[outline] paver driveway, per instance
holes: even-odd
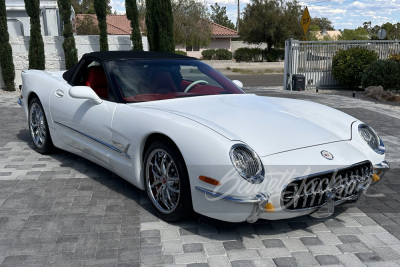
[[[300,266],[321,265],[371,266],[400,266],[400,194],[400,115],[400,111],[346,97],[286,92],[279,90],[258,90],[249,88],[249,92],[273,96],[284,96],[315,101],[335,107],[359,118],[377,129],[389,150],[387,155],[392,168],[383,181],[370,191],[376,197],[369,197],[366,204],[359,208],[339,208],[331,219],[319,220],[306,216],[289,220],[273,221],[260,221],[255,224],[231,224],[218,222],[201,217],[174,224],[165,223],[153,215],[145,194],[110,172],[84,159],[62,151],[50,156],[43,156],[33,151],[26,122],[21,109],[16,105],[16,95],[0,95],[0,266],[144,266],[165,265],[214,266]]]

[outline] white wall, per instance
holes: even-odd
[[[65,70],[64,52],[62,46],[63,40],[63,36],[44,36],[43,39],[45,46],[45,67],[47,71],[54,71]],[[17,88],[21,83],[21,73],[23,69],[27,69],[29,64],[28,58],[29,46],[29,37],[17,36],[10,36],[10,43],[12,47],[13,55],[13,59],[15,67],[15,84]],[[75,40],[78,51],[78,61],[83,54],[96,51],[99,51],[99,36],[75,36]],[[121,36],[109,35],[108,38],[109,50],[131,50],[131,43],[130,36]],[[142,37],[143,46],[145,51],[148,51],[148,43],[146,37]],[[4,88],[4,83],[0,73],[0,87]]]
[[[181,45],[177,45],[175,49],[178,50],[183,51],[187,53],[187,56],[194,57],[200,59],[202,56],[201,52],[204,50],[211,49],[224,49],[231,50],[231,42],[230,38],[212,38],[209,47],[200,47],[200,51],[186,51],[186,47]]]
[[[248,48],[258,48],[263,49],[267,48],[267,44],[266,43],[256,44],[252,44],[241,41],[232,41],[231,44],[232,53],[233,53],[239,48],[245,47]]]

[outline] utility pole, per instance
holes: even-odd
[[[237,16],[237,32],[239,32],[239,28],[240,14],[240,5],[239,1],[241,0],[236,0],[238,1]]]

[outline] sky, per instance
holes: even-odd
[[[299,4],[303,7],[307,6],[311,17],[325,17],[332,21],[333,25],[336,30],[353,29],[363,25],[363,22],[371,21],[372,26],[377,25],[381,25],[386,22],[395,23],[400,22],[400,0],[361,0],[357,1],[349,0],[299,0]],[[237,0],[203,0],[208,7],[210,13],[210,5],[217,3],[221,6],[226,6],[228,16],[232,22],[236,24],[237,16]],[[125,14],[125,1],[111,0],[111,5],[118,14]],[[241,12],[251,0],[239,0]]]

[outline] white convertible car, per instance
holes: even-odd
[[[169,221],[184,219],[194,211],[209,217],[232,222],[284,219],[309,214],[318,217],[331,216],[335,206],[345,202],[362,203],[368,187],[380,180],[389,166],[385,159],[385,148],[381,139],[371,127],[348,115],[328,107],[311,102],[271,97],[262,97],[242,92],[240,81],[231,81],[216,70],[196,59],[179,55],[147,52],[115,51],[86,53],[76,66],[65,72],[54,72],[27,70],[22,73],[23,84],[19,104],[24,108],[35,149],[41,153],[49,153],[56,147],[84,157],[110,170],[146,192],[159,218]]]

